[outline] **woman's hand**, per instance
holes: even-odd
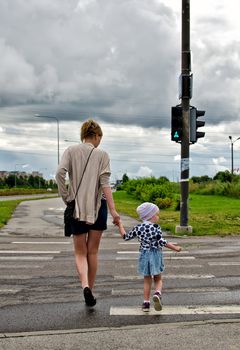
[[[113,219],[113,224],[118,225],[120,221],[120,217],[116,210],[114,209],[110,209],[110,212]]]

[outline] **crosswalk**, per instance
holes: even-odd
[[[164,306],[162,312],[157,312],[152,308],[148,315],[153,316],[160,315],[164,316],[183,315],[204,315],[209,318],[213,315],[234,315],[240,318],[239,296],[237,304],[237,294],[239,290],[240,279],[238,274],[231,276],[232,269],[237,269],[240,264],[239,259],[230,259],[224,256],[224,252],[236,253],[235,246],[218,249],[211,250],[211,259],[205,259],[209,254],[209,248],[190,249],[184,250],[180,253],[169,251],[164,251],[166,269],[163,275],[164,281]],[[62,252],[72,252],[72,241],[66,240],[32,239],[18,240],[16,238],[0,246],[0,262],[1,278],[6,282],[0,286],[0,295],[17,295],[23,287],[7,282],[16,279],[24,281],[30,277],[28,273],[31,269],[31,276],[36,276],[36,270],[40,276],[40,271],[55,258],[60,257]],[[140,306],[142,299],[143,289],[141,285],[142,277],[137,274],[138,254],[138,242],[123,242],[119,240],[116,244],[116,253],[112,255],[114,269],[112,270],[113,278],[112,287],[110,291],[112,300],[117,300],[117,305],[109,304],[109,316],[117,316],[121,317],[132,316],[144,316]],[[228,272],[225,277],[217,274],[223,269]],[[67,260],[71,254],[65,254],[61,257]],[[234,279],[234,285],[228,282]],[[134,302],[129,306],[130,298]],[[135,280],[138,285],[133,285]]]
[[[220,315],[229,314],[240,314],[240,305],[228,305],[224,306],[220,305],[215,306],[213,305],[203,305],[201,306],[164,306],[162,312],[156,311],[152,308],[148,314],[149,315],[167,316],[180,315],[200,315],[213,314]],[[110,316],[145,316],[147,313],[143,313],[140,307],[111,307],[110,312]]]
[[[230,268],[240,266],[240,261],[229,261],[226,257],[224,262],[220,257],[233,252],[239,251],[239,245],[228,247],[228,246],[217,249],[209,249],[209,247],[192,250],[185,250],[177,254],[171,251],[164,251],[164,256],[165,264],[167,268],[163,275],[164,283],[164,300],[166,299],[173,303],[177,303],[170,296],[176,294],[178,299],[185,302],[181,305],[172,305],[168,303],[164,306],[162,311],[155,311],[152,306],[148,315],[158,316],[189,315],[204,315],[208,317],[212,315],[234,315],[240,318],[240,306],[238,297],[238,303],[234,303],[234,295],[240,294],[239,289],[234,289],[231,285],[227,286],[228,278],[222,278],[217,276],[214,272],[217,268]],[[114,280],[120,285],[122,281],[126,287],[112,288],[112,296],[123,298],[135,296],[135,304],[139,301],[139,305],[129,306],[129,302],[125,305],[117,306],[112,305],[110,308],[110,316],[147,316],[141,309],[141,305],[143,292],[143,288],[129,288],[129,285],[135,281],[143,280],[142,276],[137,275],[138,255],[138,242],[119,242],[119,249],[116,255],[116,263],[122,264],[127,269],[124,274],[115,273]],[[193,300],[197,300],[197,295],[201,295],[201,299],[208,302],[200,305],[192,304]],[[233,277],[238,287],[240,280],[239,275]],[[222,300],[226,299],[227,303],[217,303],[222,295]],[[211,255],[210,261],[203,257]],[[168,280],[171,284],[171,288],[167,287]],[[127,272],[133,272],[133,267],[136,271],[132,274]],[[183,286],[178,285],[180,280]],[[229,273],[229,281],[231,278],[231,273]],[[172,282],[176,286],[172,287]],[[231,295],[233,301],[231,304]],[[221,286],[222,279],[224,280]]]
[[[18,280],[27,280],[32,277],[36,276],[36,271],[39,276],[39,271],[45,268],[46,264],[52,261],[53,259],[61,254],[63,247],[66,249],[71,243],[70,241],[51,240],[37,240],[34,238],[31,240],[8,240],[5,242],[1,242],[0,259],[0,277],[2,281],[0,289],[0,295],[13,295],[21,291],[23,287],[17,286],[9,285],[7,281]],[[49,250],[48,248],[54,246],[54,249]],[[24,247],[24,249],[20,248]]]

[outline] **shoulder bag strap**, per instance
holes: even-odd
[[[88,162],[92,153],[94,149],[94,146],[88,156],[84,169],[82,175],[78,186],[77,189],[74,199],[75,200],[79,189],[84,175]]]

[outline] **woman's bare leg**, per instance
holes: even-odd
[[[98,263],[98,252],[101,238],[102,234],[102,231],[90,230],[88,235],[87,244],[87,252],[88,272],[88,278],[89,288],[91,289],[94,287],[95,279],[97,271]]]
[[[87,244],[86,237],[87,239],[87,234],[80,234],[78,235],[74,235],[73,238],[75,254],[75,260],[78,273],[80,278],[81,284],[83,289],[89,286],[88,275],[88,269],[87,248]]]

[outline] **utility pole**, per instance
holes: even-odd
[[[192,227],[188,225],[188,206],[189,184],[189,150],[190,146],[189,141],[189,134],[190,112],[190,100],[192,96],[192,84],[191,63],[190,40],[190,0],[182,0],[182,39],[181,66],[180,89],[182,112],[182,129],[181,152],[181,171],[180,188],[181,192],[180,213],[180,226],[176,226],[176,232],[183,232],[185,231],[191,233],[192,231]]]
[[[192,226],[188,226],[188,206],[189,184],[190,162],[189,164],[190,144],[196,143],[198,139],[205,136],[205,132],[198,131],[198,128],[205,126],[205,121],[199,120],[197,119],[205,115],[205,110],[199,110],[195,107],[190,105],[190,101],[192,97],[192,85],[193,85],[191,69],[190,33],[190,0],[182,0],[182,36],[181,59],[181,74],[179,80],[180,91],[179,92],[179,99],[181,99],[181,104],[171,108],[171,140],[181,144],[181,169],[180,190],[181,194],[180,209],[180,224],[175,229],[176,233],[192,233]]]

